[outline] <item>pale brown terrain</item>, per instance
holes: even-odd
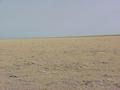
[[[120,90],[120,36],[104,36],[102,37],[88,37],[59,38],[28,39],[10,40],[0,40],[0,90]]]

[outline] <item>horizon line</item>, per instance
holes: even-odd
[[[74,36],[76,35],[72,35],[58,36],[38,36],[34,37],[36,36],[30,37],[4,37],[0,38],[0,40],[9,40],[22,39],[41,39],[54,38],[74,38],[87,37],[98,37],[111,36],[120,36],[120,34],[104,34],[106,35],[102,34],[99,34],[95,35],[78,35]]]

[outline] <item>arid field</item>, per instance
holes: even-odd
[[[0,90],[120,90],[120,36],[100,36],[96,37],[85,37],[57,38],[51,38],[31,39],[22,39],[0,40]]]

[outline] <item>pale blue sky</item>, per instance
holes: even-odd
[[[120,34],[120,0],[0,0],[0,37],[31,37],[58,36],[71,36],[71,35],[75,36],[75,35],[79,36],[83,35],[110,34]]]

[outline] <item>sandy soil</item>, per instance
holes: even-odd
[[[4,40],[0,40],[0,90],[120,90],[120,36],[105,36],[101,37],[91,37],[69,38],[56,38],[38,39]]]

